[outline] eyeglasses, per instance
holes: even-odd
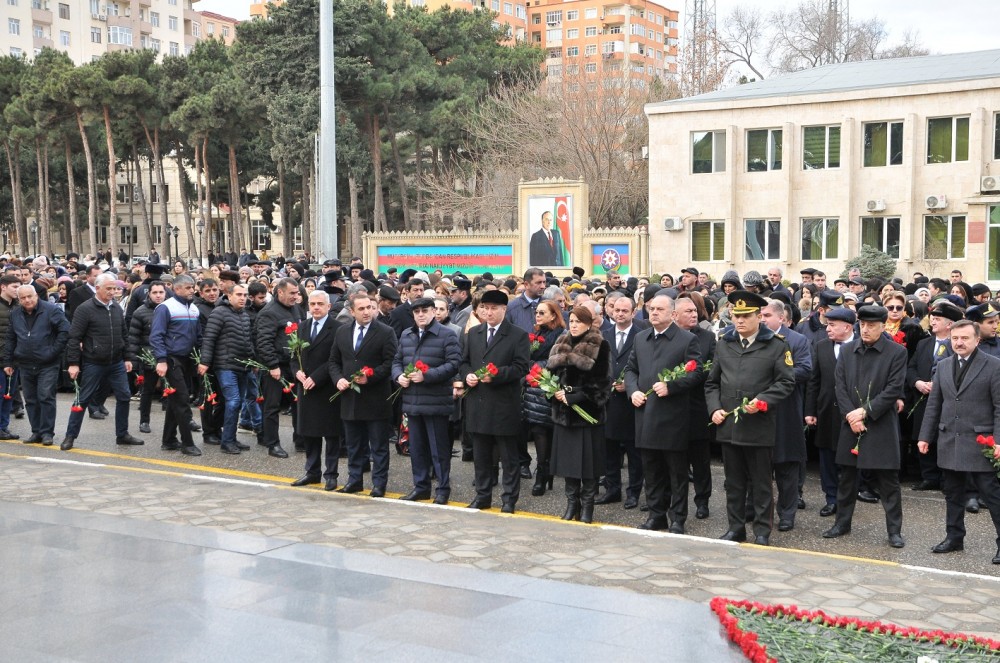
[[[889,311],[900,311],[904,310],[904,306],[898,305],[892,305],[884,307]]]

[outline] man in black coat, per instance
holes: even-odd
[[[268,374],[261,377],[261,393],[264,398],[262,413],[263,424],[258,443],[268,447],[270,456],[287,459],[288,453],[281,447],[279,433],[279,418],[284,402],[291,399],[291,388],[286,386],[295,380],[290,368],[291,357],[288,347],[287,327],[299,321],[302,317],[299,303],[299,287],[293,279],[283,278],[276,283],[273,290],[274,299],[257,314],[254,325],[254,332],[257,360],[268,368]]]
[[[144,303],[134,311],[129,326],[129,335],[128,340],[131,355],[139,358],[142,350],[150,350],[149,336],[151,332],[153,315],[155,308],[166,299],[166,285],[161,281],[154,281],[149,284],[146,294]],[[140,416],[139,433],[151,433],[150,420],[152,398],[155,392],[159,376],[155,372],[155,367],[142,363],[137,372],[142,378],[139,412]]]
[[[632,509],[637,507],[643,484],[643,472],[641,456],[635,445],[635,409],[630,401],[625,387],[623,375],[637,335],[644,327],[633,320],[634,302],[630,297],[618,297],[614,302],[611,314],[614,320],[613,328],[601,333],[609,344],[613,389],[606,411],[605,434],[606,449],[605,468],[605,493],[596,499],[594,503],[599,505],[622,502],[622,485],[621,472],[623,456],[628,456],[628,484],[624,508]]]
[[[298,357],[293,357],[292,366],[299,387],[298,420],[298,433],[305,448],[306,456],[304,474],[291,485],[300,486],[324,482],[324,490],[332,491],[337,488],[339,458],[343,427],[340,415],[340,404],[330,400],[338,391],[330,376],[329,359],[337,331],[342,325],[331,316],[330,295],[315,289],[308,297],[309,316],[299,323],[299,336],[309,344],[301,350],[301,364]],[[327,443],[323,454],[324,437]]]
[[[391,326],[396,335],[397,339],[401,336],[404,330],[413,327],[414,321],[411,302],[423,297],[424,292],[426,285],[422,280],[416,278],[412,278],[406,283],[407,302],[396,306],[389,315]]]
[[[86,282],[72,289],[68,295],[65,310],[66,316],[71,324],[77,308],[86,301],[93,298],[96,292],[96,279],[102,272],[100,265],[94,264],[86,268]],[[97,419],[104,419],[110,414],[104,406],[104,402],[107,395],[107,390],[103,385],[94,396],[88,408],[90,418]]]
[[[508,296],[498,289],[484,292],[481,304],[484,322],[470,330],[466,338],[459,375],[464,376],[463,382],[456,381],[454,386],[457,392],[467,389],[466,401],[465,430],[472,435],[475,473],[476,498],[469,504],[470,508],[487,509],[491,507],[495,464],[493,452],[498,451],[503,470],[502,489],[502,513],[514,513],[520,487],[518,441],[522,433],[521,384],[528,371],[530,344],[527,332],[505,320]],[[491,364],[495,369],[495,375],[487,371]]]
[[[636,336],[625,371],[625,388],[635,409],[636,447],[641,451],[649,515],[639,529],[666,530],[683,535],[687,513],[688,491],[688,449],[690,430],[690,391],[700,386],[702,367],[697,338],[673,323],[673,300],[665,294],[658,294],[645,304],[652,328],[644,330]],[[662,381],[658,375],[666,369],[687,366],[694,361],[694,370],[684,372],[680,377]]]
[[[205,392],[205,385],[204,380],[197,380],[194,391],[194,399],[199,405],[201,423],[204,443],[208,445],[220,445],[225,416],[225,406],[224,391],[218,383],[217,376],[210,374],[208,383],[211,389],[210,393],[215,393],[216,397],[213,403]],[[199,312],[199,325],[203,337],[209,318],[220,301],[220,288],[218,282],[211,278],[205,278],[199,284],[198,294],[194,297],[194,304]]]
[[[370,496],[384,497],[388,477],[390,424],[392,416],[392,405],[389,400],[391,386],[390,373],[397,346],[397,339],[393,329],[375,320],[377,309],[374,301],[365,290],[350,295],[345,306],[353,318],[353,323],[344,325],[337,330],[330,354],[329,365],[330,376],[340,394],[338,398],[348,453],[348,480],[338,492],[357,493],[363,491],[363,466],[370,453],[372,461],[372,488]],[[359,373],[366,367],[372,370],[371,377]]]

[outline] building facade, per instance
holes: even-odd
[[[775,265],[794,275],[806,265],[839,275],[845,261],[869,245],[897,259],[899,276],[909,276],[913,271],[941,275],[959,268],[969,282],[983,281],[1000,287],[1000,50],[973,53],[837,64],[698,96],[649,105],[650,259],[652,270],[670,272],[690,263],[718,278],[727,269],[764,271]]]

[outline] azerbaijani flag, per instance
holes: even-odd
[[[568,205],[568,196],[555,197],[555,208],[553,214],[560,239],[560,246],[556,248],[560,252],[562,259],[560,264],[563,266],[572,266],[572,255],[570,245],[570,219]]]
[[[514,272],[512,261],[512,244],[482,245],[457,245],[451,246],[439,244],[419,246],[379,246],[376,251],[377,271],[384,272],[391,266],[401,270],[411,268],[431,272],[439,267],[446,274],[461,270],[465,275],[480,275],[486,272],[497,274],[510,274]]]
[[[592,261],[591,259],[592,274],[600,274],[615,269],[623,276],[630,273],[630,253],[628,244],[593,244],[591,251]]]

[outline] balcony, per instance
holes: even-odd
[[[53,48],[54,44],[51,37],[41,37],[33,36],[33,47],[36,49],[47,48]]]
[[[601,23],[606,26],[621,25],[625,24],[625,16],[621,14],[607,14],[602,16]]]
[[[53,12],[49,10],[32,8],[31,12],[32,22],[38,24],[52,25],[53,21]]]

